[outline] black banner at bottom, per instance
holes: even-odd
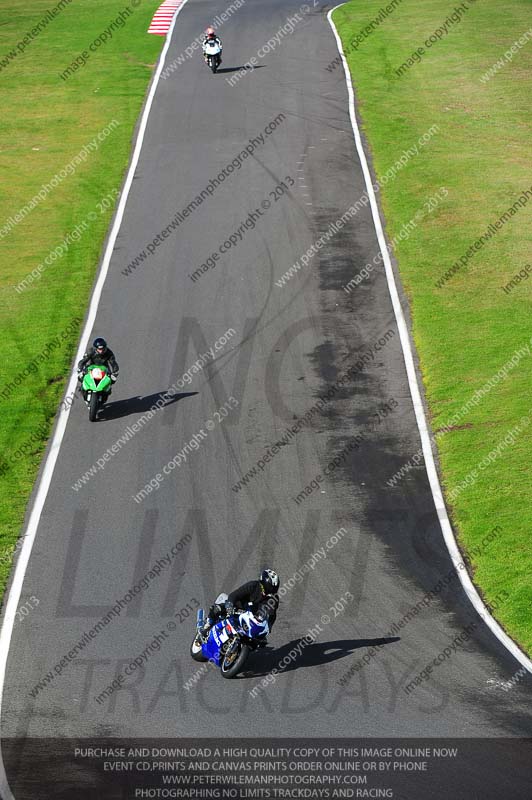
[[[532,739],[395,739],[320,738],[238,739],[234,738],[132,739],[76,739],[2,739],[1,747],[9,788],[15,800],[152,800],[182,798],[189,800],[217,799],[328,800],[334,798],[394,798],[398,800],[499,800],[529,800],[532,796]]]

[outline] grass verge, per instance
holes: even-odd
[[[395,254],[412,312],[414,336],[438,447],[446,496],[462,550],[471,557],[473,578],[488,604],[504,589],[511,597],[495,614],[510,635],[526,650],[532,653],[532,570],[530,482],[530,435],[532,431],[531,250],[532,173],[530,169],[532,46],[530,7],[528,0],[467,0],[456,4],[442,0],[396,0],[392,3],[352,1],[333,13],[354,83],[362,125],[370,146],[377,176],[381,176],[435,124],[439,131],[382,186],[380,194],[390,240],[435,196],[442,197],[395,247]],[[343,67],[334,63],[323,67],[342,76]]]
[[[5,587],[24,513],[71,364],[104,239],[129,158],[133,130],[164,39],[146,33],[157,2],[142,0],[136,7],[121,0],[64,1],[46,25],[37,26],[56,5],[48,0],[5,0],[0,31],[0,81],[3,111],[0,126],[0,166],[3,190],[0,196],[0,243],[3,254],[0,282],[0,337],[3,342],[0,377],[0,595]],[[120,17],[107,40],[90,52],[89,45]],[[59,77],[84,50],[90,53],[66,79]]]

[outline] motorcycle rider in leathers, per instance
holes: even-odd
[[[275,622],[279,603],[278,591],[280,583],[278,574],[273,570],[266,567],[261,573],[259,580],[249,581],[231,592],[223,603],[215,603],[210,607],[207,619],[201,631],[203,637],[206,638],[212,626],[221,619],[240,610],[251,611],[257,619],[267,621],[270,630]]]
[[[77,366],[78,372],[78,380],[81,385],[88,366],[93,365],[106,367],[110,378],[113,383],[117,380],[119,367],[114,354],[112,350],[107,346],[107,342],[101,337],[97,337],[94,341],[92,346],[85,354],[79,362]]]
[[[208,27],[205,32],[205,35],[202,44],[202,51],[203,49],[205,63],[207,63],[208,58],[204,48],[207,43],[215,43],[219,46],[220,50],[220,54],[218,56],[218,64],[222,63],[221,53],[222,51],[222,42],[220,38],[216,35],[214,30],[212,27]]]

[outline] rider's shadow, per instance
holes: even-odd
[[[267,65],[258,65],[252,66],[242,65],[244,66],[232,67],[219,67],[217,70],[217,74],[224,73],[228,73],[246,71],[253,71],[256,69],[264,68]]]
[[[99,420],[110,420],[124,417],[135,414],[142,414],[148,411],[156,404],[158,400],[166,396],[166,392],[159,392],[145,396],[138,396],[114,402],[108,402],[99,413]],[[165,403],[161,408],[162,409],[189,396],[194,396],[198,392],[190,392],[176,394],[169,396]]]
[[[388,638],[338,640],[326,642],[316,642],[305,645],[302,639],[295,639],[278,649],[269,648],[257,651],[256,655],[260,658],[260,670],[253,669],[252,677],[257,677],[268,674],[276,668],[283,673],[306,667],[314,667],[333,662],[351,655],[358,649],[381,646],[399,641],[399,637],[386,637]],[[284,658],[290,658],[289,663],[280,665]],[[301,650],[297,650],[299,645],[304,645]],[[292,657],[289,656],[292,650]]]

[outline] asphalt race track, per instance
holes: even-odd
[[[3,738],[50,737],[530,737],[530,675],[505,692],[503,686],[520,667],[481,621],[453,575],[423,464],[415,468],[392,489],[386,482],[421,447],[396,324],[382,264],[350,294],[342,289],[379,251],[370,209],[364,206],[282,287],[275,283],[366,191],[350,125],[344,69],[325,70],[338,51],[323,5],[305,13],[294,31],[232,86],[227,81],[299,8],[298,2],[248,0],[221,31],[225,54],[219,74],[212,76],[197,53],[158,85],[139,162],[93,332],[106,337],[118,358],[121,374],[100,422],[91,425],[83,402],[74,402],[24,583],[22,602],[36,596],[40,604],[13,631],[3,697]],[[226,682],[212,666],[188,688],[184,685],[200,668],[189,656],[197,602],[206,607],[217,594],[255,576],[265,563],[279,571],[282,585],[297,573],[286,592],[268,649],[251,656],[246,673]],[[42,689],[29,693],[118,600],[159,561],[161,572]],[[179,14],[167,59],[170,64],[227,3],[191,0]],[[251,143],[251,153],[127,275],[125,269],[213,179]],[[76,481],[180,378],[182,387],[85,485],[72,489]],[[96,699],[158,635],[163,643],[142,666],[99,703]],[[317,637],[267,686],[260,682],[318,624]],[[470,631],[431,674],[408,692],[404,687],[466,630]],[[241,236],[194,281],[190,276],[240,228]],[[139,498],[138,494],[191,441],[180,463]],[[304,499],[295,499],[336,456],[338,464]],[[435,594],[399,628],[399,621],[437,586]],[[236,486],[267,452],[271,456],[244,485]],[[302,418],[306,422],[271,454],[271,448]],[[362,667],[353,667],[374,645],[380,645]],[[515,798],[530,796],[515,776]],[[214,356],[188,371],[217,342]],[[167,564],[162,559],[181,541],[176,557]],[[326,557],[312,558],[323,547]]]

